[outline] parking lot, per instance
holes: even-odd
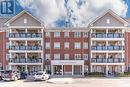
[[[125,78],[127,77],[123,78],[96,78],[92,77],[94,78],[52,78],[47,81],[32,81],[34,80],[29,78],[25,80],[11,81],[7,82],[9,81],[0,81],[0,87],[130,87],[130,78]]]

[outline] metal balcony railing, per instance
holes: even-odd
[[[90,49],[95,50],[124,50],[124,46],[92,46],[92,48]]]
[[[11,38],[41,38],[42,37],[42,33],[10,33],[9,36]]]
[[[125,62],[124,58],[92,58],[91,61],[93,63],[124,63]]]
[[[122,33],[92,33],[92,38],[123,38],[124,36],[124,34]]]
[[[13,45],[8,48],[11,50],[42,50],[42,46],[32,45],[34,46],[27,46],[21,45],[23,46],[17,46]]]
[[[11,63],[42,63],[42,58],[10,58],[9,61]]]

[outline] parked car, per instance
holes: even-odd
[[[21,75],[20,79],[26,79],[27,77],[27,73],[25,72],[21,72],[20,75],[21,73],[20,77]]]
[[[16,70],[8,70],[4,71],[4,73],[2,74],[2,78],[4,81],[9,80],[9,81],[13,80],[14,81],[20,79],[20,72]]]
[[[0,80],[2,80],[2,75],[4,72],[4,70],[0,70]]]
[[[50,78],[50,74],[49,74],[45,71],[38,71],[34,76],[34,81],[39,80],[46,80]]]

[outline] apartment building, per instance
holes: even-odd
[[[89,29],[85,28],[52,28],[50,29],[45,29],[45,41],[44,39],[45,45],[45,69],[50,70],[51,70],[52,75],[82,75],[85,73],[83,72],[88,72],[89,65],[89,48],[88,44],[89,39],[88,34]]]
[[[127,28],[128,28],[128,22],[124,19],[115,14],[113,11],[109,10],[108,11],[104,13],[91,22],[88,27],[77,27],[55,28],[46,28],[44,27],[44,23],[29,13],[25,11],[20,12],[20,13],[8,20],[1,22],[1,25],[4,25],[5,27],[4,31],[1,30],[0,35],[0,54],[1,56],[0,61],[0,65],[5,69],[17,69],[21,71],[25,71],[29,73],[32,73],[36,71],[45,69],[50,71],[52,75],[56,75],[60,76],[67,75],[84,75],[84,72],[102,72],[107,75],[117,73],[123,73],[124,71],[128,71],[129,63],[130,65],[129,46],[129,37],[130,35]],[[4,17],[3,20],[5,20]]]
[[[90,28],[91,28],[90,32],[91,38],[91,49],[90,53],[91,57],[91,72],[102,72],[107,74],[105,75],[119,73],[121,72],[124,72],[125,68],[125,50],[124,48],[125,44],[124,40],[125,42],[124,34],[125,36],[125,31],[127,27],[127,22],[123,19],[111,11],[105,13],[99,17],[91,23],[90,24]]]
[[[42,70],[43,70],[43,54],[44,50],[43,39],[43,28],[44,28],[40,21],[27,12],[23,11],[21,13],[12,18],[8,21],[7,20],[6,24],[8,27],[7,34],[8,32],[8,38],[9,42],[7,42],[8,48],[8,53],[5,55],[8,55],[8,69],[17,69],[21,71],[25,71],[30,73],[35,71]]]

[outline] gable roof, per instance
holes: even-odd
[[[20,12],[20,13],[13,17],[4,24],[6,25],[12,22],[25,13],[27,14],[42,24],[43,24],[43,22],[37,18],[33,16],[33,15],[28,12],[24,10]]]
[[[110,10],[108,10],[101,15],[99,16],[94,20],[90,23],[90,26],[93,26],[91,25],[102,17],[106,15],[107,13],[111,13],[110,14],[121,22],[128,25],[128,22],[121,17],[116,14],[116,13],[109,9]]]

